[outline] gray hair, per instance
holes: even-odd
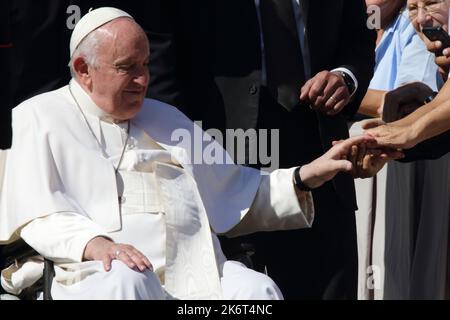
[[[87,65],[97,69],[98,65],[98,50],[101,44],[104,39],[104,29],[97,29],[87,35],[81,42],[74,52],[70,60],[69,65],[70,71],[72,78],[76,79],[76,73],[74,69],[74,64],[75,60],[79,57],[83,57]]]

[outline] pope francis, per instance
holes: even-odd
[[[175,108],[161,102],[144,98],[149,80],[149,44],[144,32],[126,12],[113,8],[99,8],[85,15],[74,28],[70,44],[70,68],[73,78],[67,86],[29,99],[13,110],[13,145],[7,154],[1,192],[0,215],[0,242],[6,243],[22,238],[39,253],[55,262],[55,276],[52,286],[53,299],[283,299],[280,290],[269,277],[249,269],[238,262],[227,261],[221,250],[216,234],[238,235],[252,232],[311,227],[314,216],[312,197],[308,189],[319,186],[339,172],[352,170],[352,163],[343,159],[353,145],[364,142],[367,137],[352,138],[334,147],[323,156],[299,169],[276,170],[269,175],[261,175],[259,171],[225,161],[221,164],[192,163],[191,151],[171,139],[173,131],[181,129],[191,132],[199,128]],[[2,285],[8,292],[17,293],[41,275],[41,262],[34,260],[21,265],[14,265],[2,271]],[[212,138],[202,146],[222,149]]]

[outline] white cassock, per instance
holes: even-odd
[[[128,136],[128,122],[116,123],[101,111],[78,84],[73,79],[69,86],[32,98],[16,108],[13,114],[14,146],[8,153],[0,207],[0,241],[9,242],[20,236],[43,256],[55,261],[56,274],[52,287],[52,297],[57,299],[279,299],[283,296],[269,277],[246,268],[238,262],[226,261],[215,233],[243,234],[258,231],[266,231],[310,227],[314,216],[311,193],[304,193],[299,202],[292,183],[292,170],[278,170],[267,176],[262,176],[257,170],[232,164],[206,164],[193,161],[192,145],[183,145],[172,136],[176,130],[184,129],[194,137],[198,128],[178,110],[161,102],[146,99],[141,112],[131,122]],[[87,241],[98,236],[108,237],[119,243],[132,244],[153,263],[154,272],[137,272],[128,268],[120,261],[113,261],[111,272],[104,272],[102,261],[81,261]],[[2,272],[2,285],[15,294],[38,276],[42,267],[40,263],[30,262],[19,269],[14,266]],[[202,144],[201,151],[208,147],[223,151],[213,139]],[[120,164],[117,177],[114,170]]]

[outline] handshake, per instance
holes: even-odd
[[[368,135],[362,135],[343,140],[333,142],[333,147],[323,155],[308,164],[302,166],[299,173],[302,181],[308,188],[312,189],[320,186],[334,177],[339,172],[348,172],[355,178],[366,178],[374,176],[388,161],[403,158],[404,156],[402,152],[396,149],[388,148],[379,146],[374,138]]]

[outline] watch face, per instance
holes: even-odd
[[[353,80],[347,73],[343,72],[341,72],[341,74],[348,89],[350,94],[352,94],[355,89],[355,85]]]

